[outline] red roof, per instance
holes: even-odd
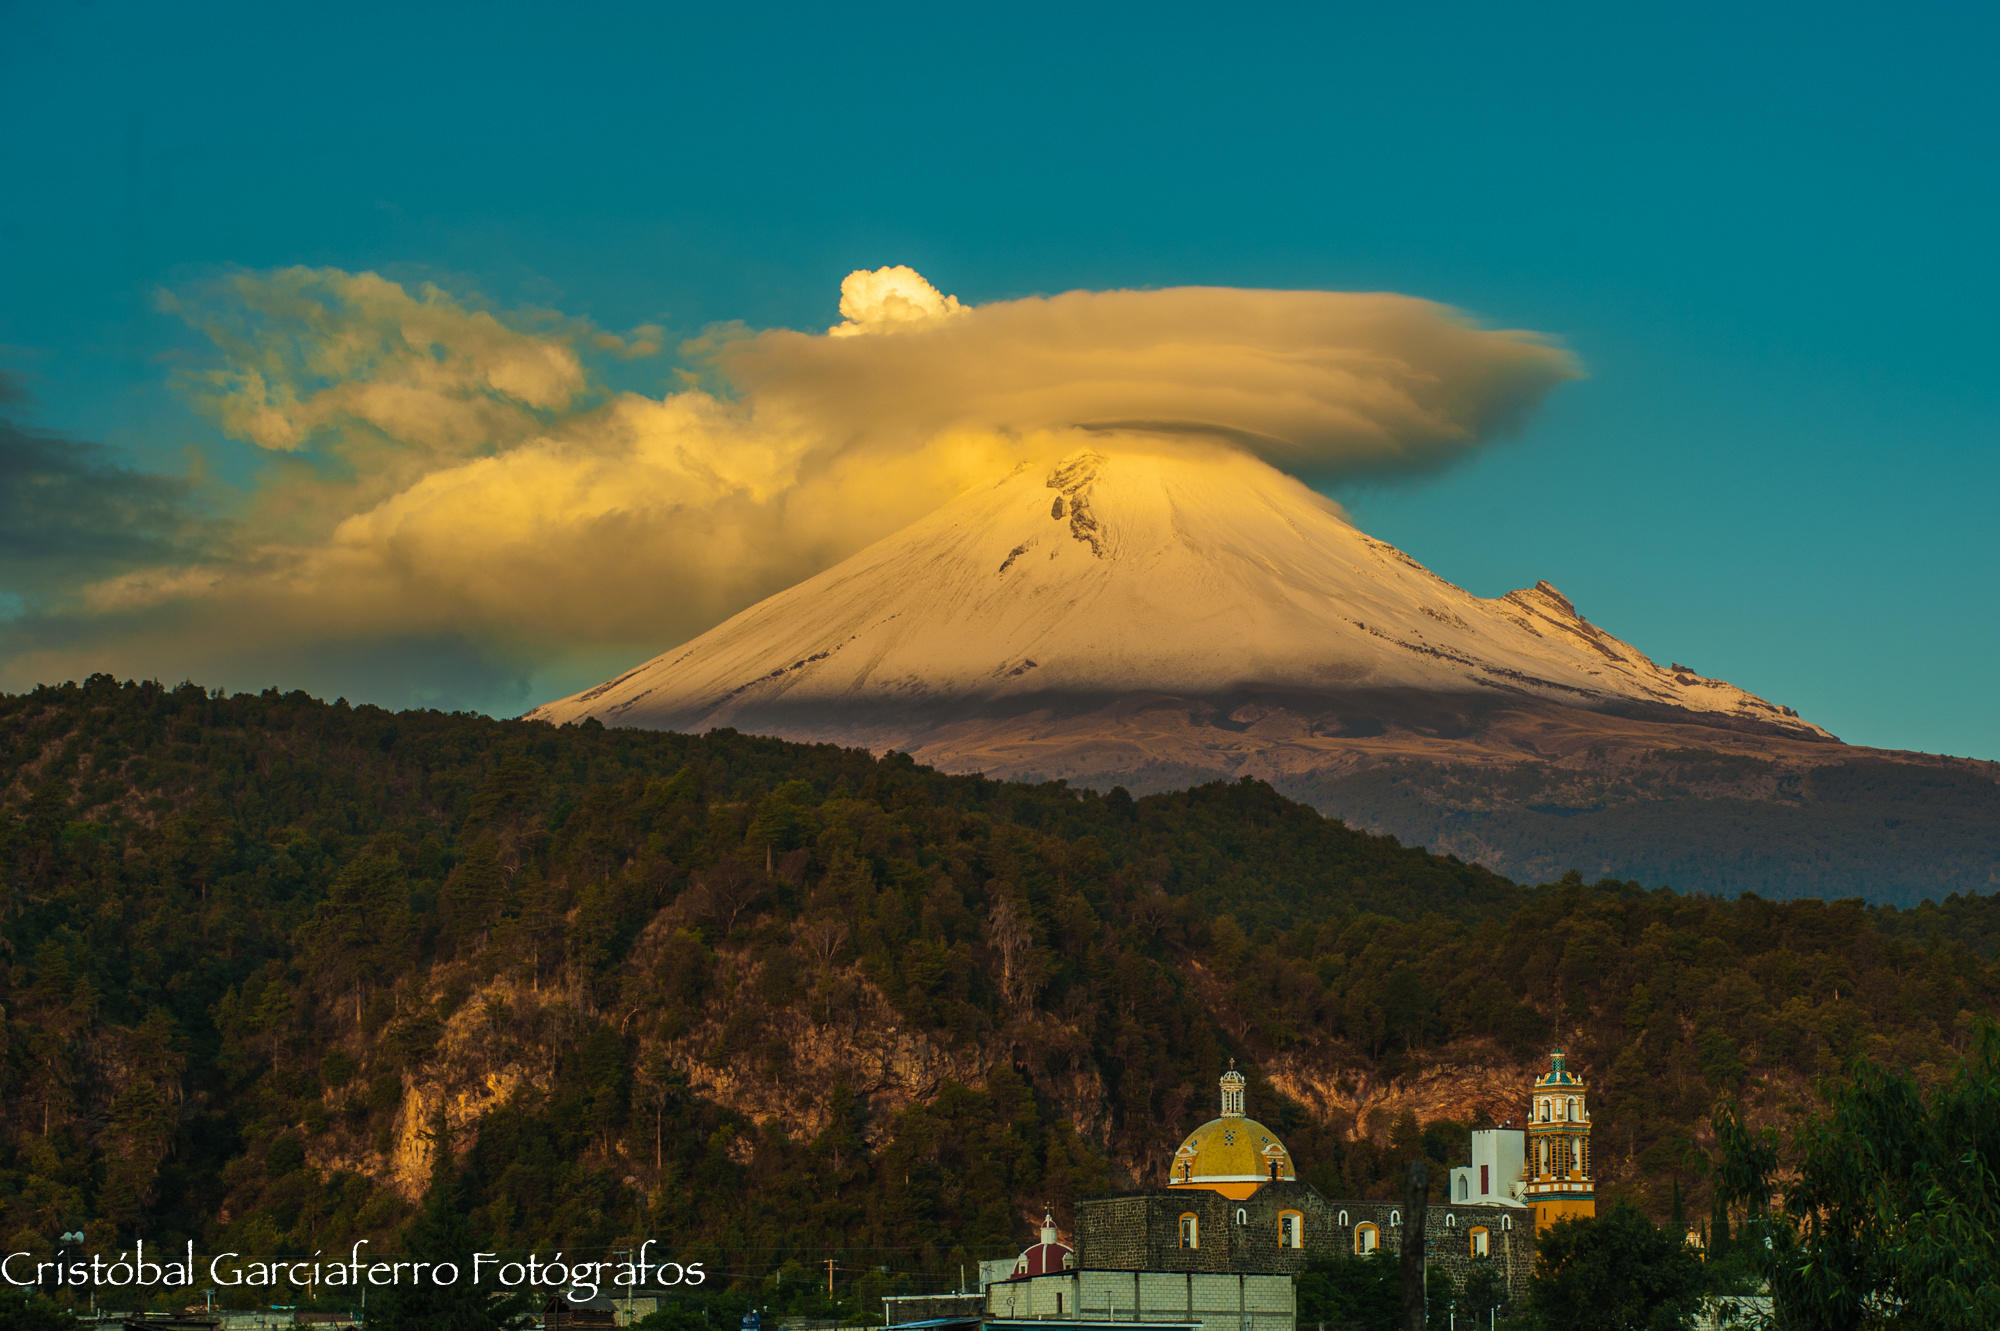
[[[1073,1254],[1073,1250],[1065,1244],[1044,1242],[1036,1244],[1025,1250],[1016,1262],[1014,1279],[1051,1274],[1059,1274],[1068,1269],[1067,1261]]]

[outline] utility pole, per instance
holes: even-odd
[[[827,1294],[829,1299],[833,1298],[834,1285],[835,1259],[829,1258],[825,1264],[827,1268]]]
[[[635,1292],[632,1280],[637,1277],[633,1265],[633,1249],[626,1247],[612,1249],[612,1255],[623,1259],[627,1276],[627,1307],[626,1325],[630,1325],[633,1319],[634,1296]]]

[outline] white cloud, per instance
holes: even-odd
[[[842,281],[839,309],[844,322],[827,330],[834,337],[899,330],[934,325],[967,311],[954,296],[940,294],[934,286],[908,266],[898,265],[872,270],[856,270]]]

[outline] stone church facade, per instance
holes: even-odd
[[[1078,1266],[1090,1270],[1297,1274],[1314,1258],[1375,1252],[1399,1256],[1407,1232],[1402,1207],[1395,1203],[1328,1199],[1310,1185],[1295,1181],[1267,1182],[1243,1200],[1178,1188],[1079,1201],[1076,1207],[1074,1232]],[[1523,1206],[1431,1204],[1425,1217],[1428,1262],[1443,1267],[1461,1287],[1481,1255],[1496,1263],[1513,1293],[1524,1292],[1534,1253],[1533,1214]]]

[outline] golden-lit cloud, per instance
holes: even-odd
[[[581,327],[511,327],[488,311],[470,309],[429,284],[413,292],[376,274],[293,267],[266,275],[236,274],[200,292],[162,295],[161,304],[203,332],[222,354],[223,364],[184,375],[186,393],[230,434],[268,450],[296,451],[320,433],[361,426],[428,452],[468,449],[477,441],[526,433],[552,411],[567,407],[586,387],[586,374],[573,346]]]
[[[966,312],[955,296],[944,295],[907,265],[897,265],[874,270],[856,270],[842,281],[839,308],[843,321],[827,330],[832,336],[841,337],[934,325]]]
[[[214,344],[214,359],[180,375],[196,407],[268,459],[260,480],[232,516],[231,542],[198,558],[93,577],[48,611],[39,643],[4,666],[7,686],[99,668],[245,683],[242,662],[270,671],[333,645],[450,643],[452,668],[483,652],[509,680],[583,653],[657,650],[911,522],[968,486],[1090,440],[1199,441],[1248,450],[1296,473],[1329,480],[1445,466],[1508,429],[1576,368],[1568,354],[1534,334],[1486,330],[1446,306],[1396,295],[1196,288],[1087,292],[966,306],[905,266],[852,273],[841,286],[840,322],[824,333],[724,329],[682,347],[677,389],[654,396],[609,391],[593,366],[661,351],[659,328],[615,334],[553,312],[492,312],[428,285],[412,289],[374,274],[305,269],[246,275],[162,300]]]
[[[411,484],[432,468],[463,457],[492,454],[541,434],[596,395],[585,354],[625,358],[657,354],[664,334],[656,327],[641,327],[625,338],[549,311],[520,311],[505,316],[469,305],[428,283],[411,289],[373,273],[295,267],[262,274],[238,273],[187,291],[162,293],[159,304],[205,336],[217,354],[215,361],[183,370],[176,379],[187,400],[229,435],[268,452],[312,458],[322,466],[277,470],[264,495],[293,536],[308,512],[331,521]]]
[[[843,443],[909,449],[950,430],[976,430],[1011,435],[1066,428],[1202,438],[1242,447],[1287,470],[1327,478],[1418,471],[1449,463],[1514,425],[1557,383],[1577,373],[1572,357],[1536,334],[1483,330],[1449,307],[1400,295],[1206,288],[1071,293],[963,308],[906,268],[854,275],[843,287],[844,322],[831,338],[778,330],[720,344],[712,354],[723,374],[769,418],[801,421]]]

